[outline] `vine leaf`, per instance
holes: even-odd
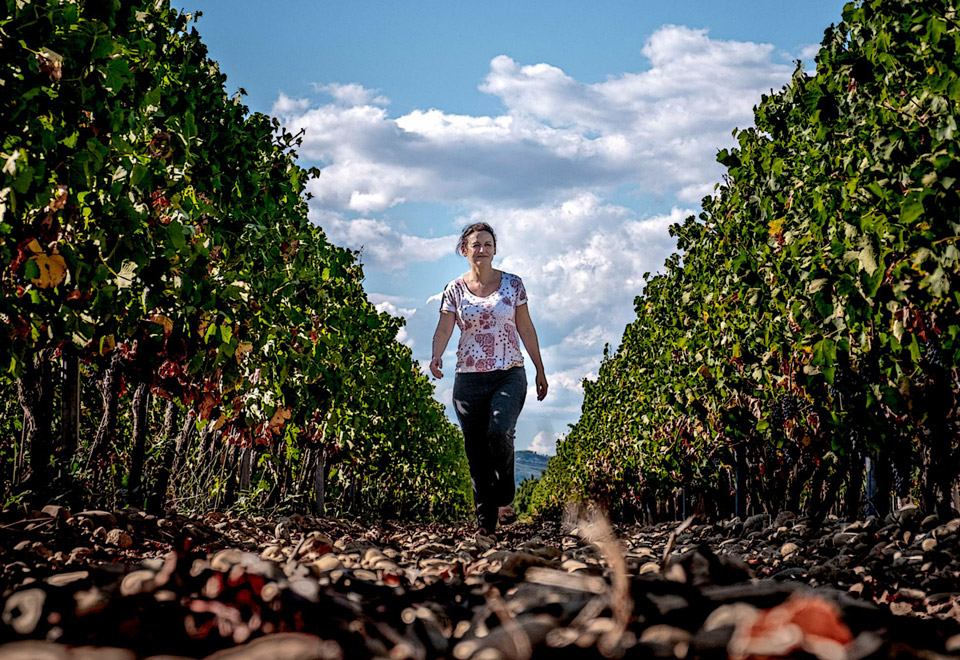
[[[63,282],[66,277],[68,270],[64,259],[54,247],[51,255],[47,256],[35,238],[27,246],[32,255],[29,260],[36,268],[28,272],[28,277],[34,285],[40,288],[51,288]]]
[[[859,256],[859,263],[862,269],[866,271],[868,275],[873,275],[877,268],[877,265],[873,247],[869,242],[861,250]]]

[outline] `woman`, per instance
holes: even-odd
[[[535,366],[537,398],[543,401],[548,387],[539,351],[537,336],[529,313],[525,289],[519,277],[493,268],[492,261],[496,253],[496,236],[489,224],[481,222],[465,227],[456,250],[469,261],[470,271],[446,285],[442,298],[440,317],[434,337],[430,369],[435,378],[442,378],[442,355],[456,324],[461,329],[453,394],[455,410],[463,432],[470,469],[480,534],[488,535],[495,530],[498,522],[512,522],[516,517],[511,505],[514,495],[514,447],[515,425],[526,396],[526,378],[518,335]]]

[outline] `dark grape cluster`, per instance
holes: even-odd
[[[928,342],[924,354],[924,361],[930,366],[937,368],[944,368],[944,359],[943,352],[937,342]]]
[[[909,474],[894,464],[892,467],[892,473],[894,486],[894,490],[897,496],[902,497],[909,495],[911,483],[909,479]]]
[[[864,380],[860,374],[848,367],[842,367],[837,369],[834,379],[834,386],[840,389],[848,391],[858,389],[864,385]]]
[[[860,436],[859,431],[855,428],[851,427],[846,430],[846,435],[847,445],[853,455],[857,454],[860,442]]]
[[[802,408],[801,400],[794,394],[786,394],[775,399],[771,407],[768,418],[770,423],[776,425],[781,425],[787,420],[797,419]]]
[[[860,392],[866,384],[866,381],[861,374],[853,370],[847,365],[841,365],[836,369],[833,384],[828,386],[828,393],[831,398],[835,400],[846,394],[854,394]]]

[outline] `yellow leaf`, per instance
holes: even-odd
[[[278,433],[286,421],[291,418],[291,413],[290,409],[283,407],[278,407],[275,411],[269,423],[269,428],[271,432]]]
[[[780,219],[774,220],[769,223],[768,227],[769,237],[775,237],[781,233],[784,222],[784,219]]]
[[[202,399],[199,405],[199,415],[200,419],[205,420],[209,418],[216,404],[217,398],[211,393],[208,392],[203,394]]]
[[[238,363],[240,363],[246,354],[252,351],[253,346],[251,342],[240,342],[235,352],[235,357]]]
[[[105,355],[114,349],[116,344],[115,340],[113,335],[109,335],[101,339],[100,347],[100,351],[101,355]]]
[[[173,321],[167,316],[158,314],[150,317],[151,322],[161,325],[164,328],[165,334],[169,335],[173,329]]]
[[[28,245],[29,250],[34,254],[29,258],[34,261],[39,268],[40,274],[37,278],[31,278],[31,282],[39,288],[49,288],[58,285],[66,278],[67,270],[66,263],[55,247],[50,257],[46,255],[36,239],[33,239]]]

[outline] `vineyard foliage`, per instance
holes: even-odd
[[[670,228],[679,248],[635,301],[637,318],[626,327],[618,350],[605,353],[597,381],[586,381],[583,411],[530,497],[532,509],[542,515],[556,514],[567,499],[596,498],[626,519],[678,515],[682,495],[690,506],[716,514],[793,510],[823,516],[832,505],[851,515],[887,510],[896,496],[916,496],[927,509],[948,513],[958,468],[957,367],[960,362],[960,149],[957,141],[960,112],[960,20],[954,0],[866,0],[845,6],[841,23],[826,30],[813,75],[799,65],[787,86],[763,98],[755,110],[755,127],[734,132],[738,146],[717,155],[728,171],[698,215]],[[870,485],[864,483],[866,458],[875,464]]]
[[[469,482],[459,433],[432,397],[430,384],[395,336],[403,321],[377,312],[365,297],[357,254],[330,244],[320,228],[308,222],[304,186],[312,174],[294,163],[298,137],[225,93],[225,78],[208,56],[190,15],[173,11],[166,0],[7,1],[0,22],[0,137],[0,319],[4,328],[0,351],[2,466],[8,496],[46,491],[92,503],[198,506],[216,503],[304,507],[343,513],[421,517],[459,516],[469,509]]]

